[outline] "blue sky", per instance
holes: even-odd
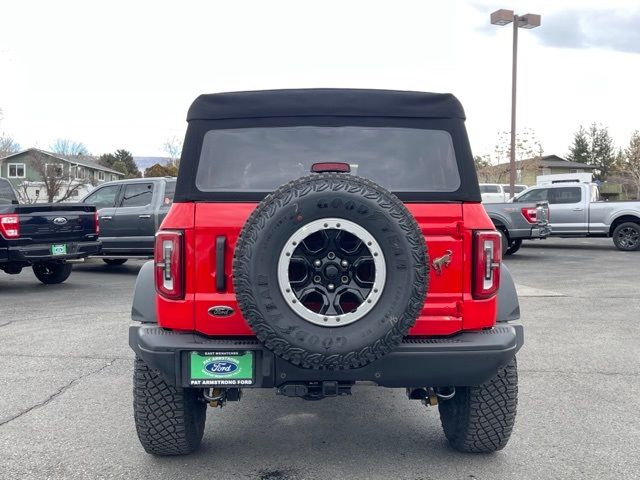
[[[339,87],[384,88],[452,92],[464,103],[468,118],[467,126],[475,154],[491,153],[499,131],[509,130],[511,28],[488,25],[489,13],[500,7],[542,14],[542,28],[520,32],[518,124],[536,131],[546,153],[564,154],[577,126],[596,121],[608,126],[617,144],[623,146],[633,130],[640,129],[640,30],[638,1],[537,1],[523,2],[403,1],[285,1],[96,2],[60,1],[3,2],[3,26],[0,30],[0,104],[4,114],[0,129],[24,146],[47,148],[54,138],[62,137],[84,142],[94,154],[126,148],[138,155],[160,155],[166,138],[184,134],[186,110],[199,93],[250,89],[304,87]]]

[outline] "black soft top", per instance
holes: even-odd
[[[406,91],[359,89],[288,89],[276,90],[233,92],[201,95],[194,101],[189,110],[187,120],[215,120],[245,118],[320,116],[431,118],[446,118],[465,119],[464,111],[461,104],[453,94],[447,94]]]

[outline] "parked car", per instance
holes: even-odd
[[[131,258],[149,258],[153,257],[155,234],[166,215],[173,201],[176,182],[175,178],[142,178],[109,182],[103,184],[84,198],[82,203],[97,206],[101,227],[102,255],[103,261],[109,265],[121,265]]]
[[[483,203],[499,203],[506,202],[511,198],[510,191],[510,186],[507,184],[491,184],[485,183],[479,185]],[[514,190],[515,194],[519,193],[526,189],[527,185],[515,185]]]
[[[72,265],[69,261],[100,253],[100,243],[98,239],[99,228],[96,209],[92,206],[73,204],[36,204],[20,205],[13,189],[7,180],[0,178],[0,269],[9,274],[19,274],[25,267],[31,267],[35,275],[44,284],[54,284],[63,282],[71,275]]]
[[[501,238],[480,202],[481,197],[460,103],[450,94],[368,90],[314,89],[231,93],[200,96],[191,106],[174,202],[156,238],[155,261],[143,265],[136,283],[132,313],[129,342],[134,352],[134,416],[138,437],[147,452],[158,455],[187,454],[197,449],[203,436],[207,405],[218,406],[240,399],[243,389],[270,388],[285,396],[313,400],[349,394],[355,382],[368,381],[383,387],[406,389],[408,398],[439,406],[444,433],[453,447],[464,452],[491,452],[506,446],[516,415],[517,371],[515,355],[524,342],[517,295],[508,269],[501,262]]]
[[[517,204],[546,201],[550,204],[550,222],[553,236],[566,237],[612,237],[615,245],[621,251],[634,251],[640,249],[640,201],[600,201],[599,192],[597,185],[588,183],[572,183],[563,182],[532,187],[519,194],[514,200]]]
[[[547,202],[523,203],[516,205],[510,203],[492,203],[484,204],[484,208],[498,231],[502,236],[502,249],[503,255],[511,255],[516,253],[521,247],[523,240],[546,239],[551,233],[549,222],[549,206]]]

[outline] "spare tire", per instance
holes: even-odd
[[[263,200],[249,217],[239,236],[234,253],[233,272],[234,288],[240,310],[260,341],[278,356],[304,368],[337,370],[363,366],[392,351],[412,327],[423,306],[427,289],[429,264],[424,237],[415,219],[398,198],[377,184],[359,177],[337,173],[322,173],[303,177],[282,186]]]

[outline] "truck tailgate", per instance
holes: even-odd
[[[95,207],[79,204],[35,204],[31,205],[16,205],[13,212],[20,217],[20,240],[30,240],[34,243],[45,243],[75,241],[83,240],[87,236],[96,236]]]

